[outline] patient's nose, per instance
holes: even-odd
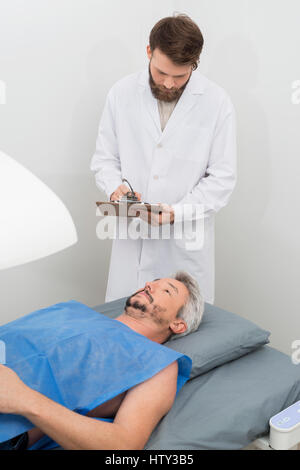
[[[153,286],[151,282],[146,282],[145,285],[145,289],[151,292],[153,291]]]

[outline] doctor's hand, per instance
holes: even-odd
[[[167,204],[161,203],[160,202],[161,209],[159,212],[149,211],[145,211],[147,210],[140,211],[140,218],[145,221],[149,224],[153,226],[158,226],[166,224],[171,224],[171,226],[174,222],[174,211],[172,207]]]
[[[111,194],[110,199],[110,201],[117,201],[119,200],[130,191],[127,185],[123,184],[122,184]],[[141,200],[141,194],[136,192],[134,193],[138,200]]]
[[[0,413],[18,414],[22,414],[23,409],[31,390],[30,388],[26,386],[14,371],[6,366],[0,364]]]

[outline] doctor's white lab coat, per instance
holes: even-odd
[[[141,238],[137,239],[117,239],[113,241],[105,302],[130,295],[155,278],[169,277],[178,270],[185,270],[197,279],[206,302],[214,303],[214,214],[227,204],[236,182],[236,156],[235,113],[230,99],[224,90],[195,70],[162,133],[157,100],[153,97],[149,83],[149,68],[119,80],[109,91],[100,123],[95,153],[91,162],[91,170],[95,172],[96,184],[109,197],[126,177],[135,191],[141,193],[143,201],[166,203],[173,206],[175,213],[175,224],[170,226],[170,239]],[[174,226],[196,217],[194,208],[200,204],[204,211],[203,228],[203,244],[188,250],[184,233],[182,238],[174,238]],[[182,209],[188,203],[193,212],[184,213]],[[129,223],[147,223],[138,218]]]

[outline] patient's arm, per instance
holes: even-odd
[[[107,418],[111,418],[115,416],[127,392],[124,392],[119,395],[109,400],[93,409],[86,414],[86,416],[94,417]],[[34,428],[28,431],[28,444],[27,448],[29,448],[33,445],[46,434],[38,428]]]
[[[47,398],[43,395],[31,389],[26,390],[27,395],[24,405],[25,409],[20,413],[32,422],[42,432],[46,434],[65,449],[97,449],[101,450],[112,449],[143,449],[153,430],[164,415],[170,410],[176,395],[178,367],[176,361],[151,378],[128,391],[117,413],[113,423],[97,421],[90,417],[80,415]]]
[[[93,409],[86,414],[86,416],[94,417],[107,418],[111,418],[115,416],[127,392],[124,392],[119,395],[110,400],[109,400]],[[29,448],[33,445],[46,434],[38,428],[34,428],[28,431],[28,444],[27,448]]]

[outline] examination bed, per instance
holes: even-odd
[[[180,391],[171,410],[161,421],[152,434],[145,448],[151,450],[241,449],[260,437],[269,434],[269,419],[300,399],[300,365],[293,364],[290,357],[267,345],[269,333],[239,316],[206,303],[203,319],[197,332],[164,344],[191,356],[194,363],[191,378]],[[124,298],[92,308],[112,318],[122,314],[126,298]],[[192,350],[188,349],[192,343]]]
[[[124,312],[126,297],[91,308],[74,300],[53,305],[24,316],[1,327],[0,337],[7,346],[7,363],[26,383],[60,404],[83,415],[93,408],[145,380],[175,360],[178,361],[178,379],[176,399],[171,409],[154,430],[145,446],[145,450],[231,450],[244,448],[253,442],[260,448],[270,448],[269,444],[276,449],[290,449],[300,442],[300,364],[294,364],[290,357],[268,346],[270,332],[238,315],[206,303],[203,318],[197,331],[182,337],[178,337],[160,345],[134,332],[128,327],[112,320]],[[30,429],[33,425],[22,416],[3,414],[0,421],[0,441],[3,442]],[[44,436],[29,449],[36,450],[61,449],[49,436]],[[270,442],[266,437],[270,429]],[[115,345],[107,355],[111,344]]]

